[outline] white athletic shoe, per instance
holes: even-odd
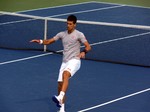
[[[56,104],[56,106],[60,108],[62,104],[61,98],[60,100],[58,97],[59,96],[53,96],[52,99]]]
[[[66,112],[63,110],[58,110],[60,111],[56,111],[59,112]]]

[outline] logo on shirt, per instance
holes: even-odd
[[[77,38],[73,35],[73,36],[70,37],[73,39]]]

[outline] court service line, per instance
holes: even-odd
[[[28,57],[24,58],[22,58],[14,60],[4,62],[0,63],[0,65],[3,65],[13,63],[27,60],[36,58],[45,56],[55,54],[52,52],[48,53],[46,53],[38,55]],[[60,51],[56,51],[57,53],[62,52],[62,50],[58,50]]]
[[[77,111],[80,112],[84,112],[94,109],[107,105],[121,100],[134,96],[142,93],[150,91],[150,88],[144,90],[142,90],[138,92],[136,92],[132,94],[127,95],[113,100],[109,101],[105,103],[100,104],[92,107],[81,110]]]
[[[40,57],[48,55],[53,54],[52,52],[48,53],[47,53],[34,56],[23,58],[10,61],[8,61],[0,63],[0,65],[3,65],[17,62],[22,61],[28,60],[31,59]]]
[[[141,8],[150,9],[150,7],[143,6],[133,5],[122,3],[114,3],[106,2],[98,1],[94,1],[92,2],[103,4],[116,5],[125,5],[129,7],[131,7],[135,8],[133,7],[137,8]]]
[[[2,23],[0,23],[0,25],[4,25],[17,23],[26,22],[34,20],[37,20],[35,19],[23,19],[25,20],[14,21]]]
[[[79,11],[67,13],[61,14],[50,16],[47,17],[57,17],[71,14],[77,14],[91,12],[103,10],[106,10],[116,8],[124,7],[126,5],[120,5],[118,6],[114,6],[101,8],[94,9],[82,11]]]
[[[61,5],[48,7],[40,8],[28,10],[18,11],[14,13],[21,13],[35,11],[43,10],[47,9],[45,10],[50,9],[60,8],[73,6],[80,5],[85,5],[91,3],[95,3],[95,1],[91,1],[87,2],[84,2],[71,4]],[[120,5],[120,4],[119,3],[119,5]]]
[[[93,46],[97,45],[102,44],[113,42],[117,41],[122,40],[133,38],[146,35],[150,34],[150,32],[145,32],[147,33],[142,33],[129,36],[119,38],[115,39],[108,40],[104,41],[91,44],[89,45]]]

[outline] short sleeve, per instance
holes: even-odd
[[[58,33],[56,36],[53,37],[55,41],[56,41],[62,38],[63,34],[63,32]]]
[[[79,40],[83,43],[85,43],[87,40],[85,36],[81,31],[79,34]]]

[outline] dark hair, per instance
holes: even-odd
[[[69,15],[71,16],[68,16],[67,21],[73,21],[74,25],[77,21],[77,17],[73,15]]]

